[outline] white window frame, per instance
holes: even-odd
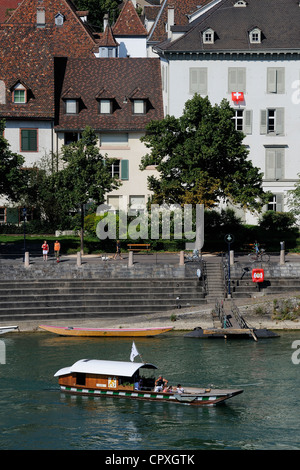
[[[214,44],[214,30],[210,28],[209,28],[204,31],[203,32],[203,43],[206,44]]]
[[[143,99],[134,99],[133,102],[133,114],[145,114],[146,110],[145,100]]]
[[[67,99],[66,98],[65,103],[66,114],[77,114],[78,112],[78,101],[75,99]]]

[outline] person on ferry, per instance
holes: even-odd
[[[184,390],[181,386],[181,384],[178,384],[177,387],[177,393],[180,393],[178,394],[184,393]]]
[[[162,391],[165,386],[166,386],[168,382],[169,381],[161,376],[159,376],[157,380],[155,382],[155,391],[157,392]]]

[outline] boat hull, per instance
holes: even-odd
[[[9,332],[17,330],[20,327],[16,326],[1,326],[0,329],[0,334],[4,334]]]
[[[39,328],[62,336],[94,337],[133,337],[154,336],[170,331],[174,328],[172,327],[160,327],[138,328],[91,328],[69,327],[64,327],[45,325],[40,325]]]
[[[238,394],[242,393],[244,390],[228,390],[208,389],[201,392],[194,392],[180,394],[172,393],[161,393],[153,391],[123,390],[104,390],[85,388],[74,386],[67,386],[61,385],[60,388],[62,392],[80,395],[85,395],[97,397],[105,397],[124,398],[160,402],[165,402],[181,404],[186,404],[196,406],[212,406],[220,404]]]

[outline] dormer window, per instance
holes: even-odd
[[[66,99],[65,102],[65,108],[66,114],[77,114],[78,112],[78,100],[76,99]]]
[[[19,83],[17,83],[13,89],[13,95],[12,93],[13,98],[13,102],[17,104],[23,104],[27,102],[27,91],[23,84]]]
[[[100,114],[113,114],[116,110],[120,108],[120,107],[115,97],[111,91],[104,88],[102,88],[97,94],[95,97],[99,104],[98,105],[98,109]]]
[[[146,112],[146,100],[140,99],[134,99],[133,102],[133,114],[145,114]]]
[[[206,44],[214,44],[214,32],[210,27],[203,32],[203,43]]]
[[[250,31],[249,35],[249,39],[251,44],[260,44],[261,42],[261,30],[258,28],[256,28],[251,31]]]
[[[63,15],[60,13],[58,13],[55,17],[55,25],[58,26],[62,26],[64,22],[64,15]]]
[[[234,5],[234,7],[246,7],[247,5],[246,1],[242,0],[238,0]]]
[[[100,99],[99,102],[99,110],[100,114],[111,114],[112,112],[112,100],[108,99]]]

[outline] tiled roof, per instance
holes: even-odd
[[[97,43],[98,46],[113,47],[117,47],[118,45],[117,41],[115,39],[111,29],[110,25],[107,25],[104,32],[101,36]]]
[[[168,21],[168,6],[174,6],[174,25],[184,25],[188,24],[188,20],[187,15],[192,13],[196,11],[199,7],[207,4],[211,2],[211,0],[168,0],[161,5],[160,11],[157,17],[157,21],[150,32],[149,39],[154,42],[159,42],[163,41],[167,39],[167,34],[165,26]]]
[[[21,3],[22,0],[0,0],[0,23],[3,23],[8,20],[12,12],[12,11],[16,9],[19,3]]]
[[[215,51],[247,51],[256,52],[268,50],[289,50],[300,49],[300,8],[298,2],[293,0],[247,0],[245,7],[234,6],[234,0],[222,0],[221,2],[191,24],[187,33],[175,41],[158,46],[166,51],[188,52]],[[213,44],[203,44],[202,33],[209,26],[215,33],[215,40]],[[262,42],[253,44],[249,40],[249,33],[254,27],[258,27],[262,32]]]
[[[84,129],[87,124],[97,130],[144,130],[146,125],[149,121],[163,118],[163,109],[160,70],[160,61],[156,58],[104,58],[100,59],[68,59],[65,63],[65,72],[63,80],[60,103],[59,124],[55,129],[76,130]],[[81,97],[80,113],[73,115],[65,115],[63,96],[70,88]],[[142,115],[132,114],[132,104],[130,98],[149,98],[148,112]],[[115,99],[115,111],[111,114],[99,114],[98,101],[99,97]],[[56,67],[62,71],[64,59],[56,59]]]
[[[37,17],[36,13],[38,0],[24,0],[15,11],[8,22],[0,26],[0,80],[4,81],[6,88],[6,104],[0,104],[0,115],[7,118],[34,118],[53,119],[55,111],[54,100],[54,64],[53,57],[58,56],[91,57],[96,59],[92,51],[95,44],[94,40],[78,17],[71,2],[60,0],[43,0],[46,14],[46,23],[44,27],[37,27],[36,22]],[[9,85],[21,79],[29,88],[29,101],[25,104],[13,104]],[[64,15],[65,20],[62,26],[55,26],[54,17],[59,12]]]
[[[147,31],[141,21],[135,9],[131,0],[127,0],[124,5],[118,18],[113,28],[113,34],[116,36],[133,36],[131,35],[140,36],[147,36]]]

